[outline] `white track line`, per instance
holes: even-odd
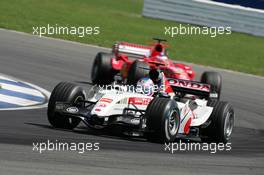
[[[15,82],[18,82],[14,80],[1,75],[0,76],[0,81],[1,79]]]
[[[46,36],[43,36],[39,37],[39,36],[28,33],[23,32],[9,29],[1,28],[0,29],[0,30],[5,31],[12,32],[18,34],[24,35],[25,36],[29,36],[37,38],[42,38],[44,39],[57,41],[73,44],[78,45],[91,47],[105,50],[110,51],[113,49],[109,48],[108,48],[95,45],[85,43],[75,42],[77,41],[66,40],[58,38],[54,38]]]

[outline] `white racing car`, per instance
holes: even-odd
[[[227,143],[230,139],[234,123],[234,110],[230,104],[219,100],[221,89],[221,76],[214,72],[206,72],[202,75],[201,82],[175,79],[167,79],[164,77],[164,86],[162,91],[158,90],[155,94],[145,94],[141,92],[135,92],[123,84],[117,84],[100,87],[96,85],[92,87],[88,93],[86,94],[83,88],[72,83],[62,82],[57,85],[52,92],[48,106],[48,120],[53,127],[67,129],[73,129],[82,121],[88,126],[92,128],[99,129],[116,125],[121,125],[126,134],[133,136],[143,136],[151,141],[160,142],[173,142],[177,136],[187,136],[194,135],[200,137],[203,142],[220,142]]]

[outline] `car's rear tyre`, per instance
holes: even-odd
[[[148,127],[149,131],[147,135],[148,140],[155,142],[162,142],[160,143],[169,142],[173,142],[177,136],[180,124],[180,114],[178,109],[177,104],[175,101],[168,98],[162,98],[158,97],[154,99],[153,99],[149,105],[146,111],[147,125],[147,129]]]
[[[209,84],[211,87],[211,92],[219,94],[218,95],[217,99],[220,99],[222,84],[222,78],[220,74],[216,72],[204,72],[201,77],[201,81],[202,83]]]
[[[218,102],[212,101],[212,105],[214,109],[209,119],[210,124],[206,127],[205,128],[201,127],[200,132],[200,136],[202,141],[205,142],[226,143],[230,140],[234,125],[234,118],[235,116],[233,107],[228,103],[227,102],[219,101]]]
[[[91,75],[91,79],[94,84],[109,84],[113,82],[114,80],[115,72],[112,68],[112,62],[111,64],[112,54],[107,53],[99,52],[96,56],[94,60]]]
[[[48,105],[48,120],[51,125],[56,128],[71,129],[75,128],[80,122],[80,119],[63,116],[55,111],[55,108],[56,102],[67,102],[77,106],[79,100],[84,100],[85,98],[85,94],[84,90],[80,87],[75,85],[76,84],[65,82],[61,82],[54,88],[51,94]]]
[[[149,72],[149,68],[150,69],[148,64],[142,61],[137,60],[133,62],[129,70],[127,79],[127,83],[131,85],[136,85],[138,80],[142,78],[147,76]]]

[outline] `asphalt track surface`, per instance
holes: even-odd
[[[99,133],[86,129],[82,124],[74,131],[59,130],[51,128],[46,118],[46,108],[18,111],[0,111],[0,174],[77,174],[174,174],[263,174],[264,170],[264,127],[264,78],[251,76],[219,70],[223,77],[223,99],[233,104],[236,114],[235,127],[232,142],[232,150],[219,152],[212,154],[208,151],[199,151],[183,152],[177,151],[173,154],[164,151],[164,145],[147,142],[143,139],[126,138],[115,134]],[[51,91],[56,84],[61,81],[89,81],[93,57],[97,52],[105,49],[68,42],[16,33],[0,29],[0,72],[29,82]],[[47,141],[48,139],[69,142],[100,142],[100,150],[88,152],[81,154],[73,151],[49,152],[39,153],[33,150],[32,142]],[[207,69],[211,69],[193,65],[198,74]]]

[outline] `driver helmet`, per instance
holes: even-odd
[[[137,86],[136,88],[137,92],[141,93],[148,96],[152,96],[154,93],[154,85],[153,81],[149,78],[142,78],[137,82]]]
[[[158,61],[162,62],[168,60],[168,58],[164,52],[162,52],[156,57]]]

